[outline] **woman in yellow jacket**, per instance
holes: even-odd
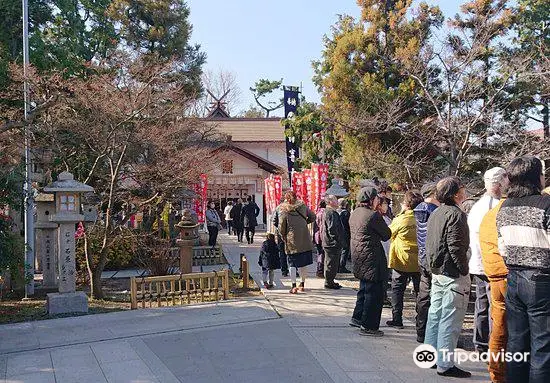
[[[403,322],[402,318],[404,293],[409,282],[412,278],[414,288],[415,296],[419,293],[420,275],[418,261],[418,252],[416,226],[416,222],[413,210],[423,199],[420,193],[416,191],[407,191],[404,198],[402,213],[395,218],[389,226],[392,232],[390,249],[389,254],[389,268],[393,269],[391,286],[392,320],[385,323],[389,326],[399,328],[403,328]]]

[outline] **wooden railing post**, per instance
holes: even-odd
[[[136,282],[135,277],[131,277],[130,281],[131,283],[131,309],[137,309],[137,286]]]
[[[243,285],[243,289],[247,290],[248,289],[249,275],[249,265],[248,261],[246,257],[243,257],[242,260],[242,275]]]
[[[224,300],[228,300],[229,298],[229,270],[227,269],[224,270],[224,275],[222,283],[223,285],[223,298]]]

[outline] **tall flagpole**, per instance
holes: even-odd
[[[25,277],[30,276],[29,281],[25,286],[25,298],[34,295],[34,264],[35,260],[34,253],[34,199],[32,187],[31,171],[30,133],[28,124],[26,123],[24,131],[25,149],[25,172],[24,195],[24,212],[25,234]],[[27,79],[29,61],[28,10],[28,0],[22,0],[23,12],[23,45],[24,83],[24,118],[27,123],[29,113],[29,87]]]

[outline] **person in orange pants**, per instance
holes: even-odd
[[[505,300],[506,295],[508,270],[498,249],[498,239],[496,223],[496,218],[504,199],[501,199],[494,209],[489,210],[483,218],[480,226],[479,235],[481,254],[484,270],[489,280],[491,297],[490,312],[492,323],[492,327],[489,340],[489,350],[491,354],[488,367],[490,376],[492,382],[497,383],[506,382],[506,363],[494,356],[499,352],[505,352],[508,337],[507,330]]]

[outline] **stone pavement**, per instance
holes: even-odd
[[[387,334],[382,338],[365,338],[357,335],[357,330],[347,325],[355,300],[355,291],[349,288],[333,291],[323,289],[323,281],[316,278],[307,279],[305,293],[294,295],[287,294],[291,282],[277,273],[277,289],[265,291],[264,297],[178,307],[129,311],[15,324],[0,326],[0,383],[59,382],[223,382],[251,381],[268,382],[437,382],[453,381],[437,377],[433,370],[423,370],[415,366],[412,360],[412,352],[416,346],[412,324],[408,323],[404,330],[382,328]],[[254,278],[259,281],[258,251],[262,235],[257,235],[258,244],[237,246],[234,239],[222,234],[220,238],[232,267],[238,270],[239,254],[243,252],[248,255]],[[475,374],[470,381],[488,381],[485,363],[471,363],[464,366]],[[384,310],[383,324],[390,313]]]
[[[385,322],[391,318],[391,309],[384,308],[380,327],[385,333],[384,337],[378,338],[365,337],[358,335],[358,330],[348,325],[356,300],[356,290],[345,287],[339,290],[324,290],[324,280],[315,277],[315,266],[311,264],[305,285],[307,292],[294,295],[288,293],[292,283],[289,278],[283,278],[280,272],[276,271],[276,289],[267,290],[262,288],[262,292],[273,307],[289,324],[298,336],[335,382],[435,382],[456,381],[456,379],[447,379],[437,376],[434,370],[423,370],[414,364],[412,356],[414,349],[418,346],[414,323],[404,320],[405,329],[400,330],[384,326]],[[224,234],[221,238],[227,258],[238,269],[240,253],[246,254],[251,266],[251,274],[256,282],[261,287],[261,270],[257,263],[261,243],[266,237],[261,234],[256,236],[254,244],[237,246],[233,239]],[[472,379],[462,379],[459,381],[489,381],[487,366],[484,362],[468,362],[461,366],[472,373]]]

